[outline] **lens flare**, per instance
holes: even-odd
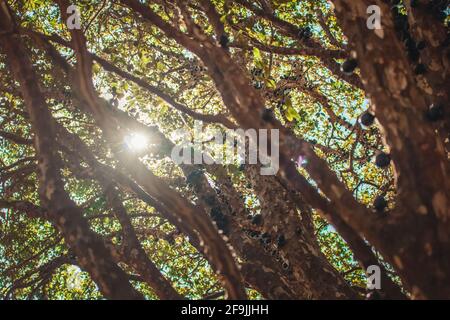
[[[140,151],[144,150],[147,146],[148,142],[148,138],[146,136],[139,133],[135,133],[130,135],[125,138],[125,141],[130,150],[135,151]]]

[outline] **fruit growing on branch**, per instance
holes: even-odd
[[[390,165],[391,160],[391,156],[389,154],[382,152],[381,152],[377,154],[375,158],[375,162],[376,166],[380,168],[384,168]]]
[[[380,195],[376,197],[374,201],[373,206],[377,212],[383,212],[386,208],[388,204],[384,196]]]
[[[368,127],[374,124],[375,116],[369,112],[367,111],[363,113],[360,119],[361,123],[362,124],[367,127]]]
[[[447,238],[450,196],[448,114],[449,93],[448,20],[448,1],[375,1],[381,12],[382,30],[367,28],[369,0],[249,1],[200,0],[184,1],[75,1],[82,16],[82,29],[68,27],[68,1],[54,1],[2,1],[0,7],[0,261],[0,299],[109,299],[207,299],[214,290],[226,299],[450,299],[450,246]],[[379,265],[382,288],[366,293],[367,267]],[[254,154],[240,152],[237,135],[245,134]],[[76,277],[78,289],[67,286]]]
[[[434,122],[438,121],[442,119],[443,119],[444,113],[444,108],[442,104],[431,104],[426,112],[426,117],[429,121]]]
[[[341,70],[347,75],[352,75],[356,68],[357,68],[358,64],[357,60],[352,58],[350,58],[343,62],[343,63],[341,66]]]

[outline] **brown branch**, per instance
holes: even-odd
[[[280,135],[280,162],[281,176],[289,181],[292,187],[300,192],[309,191],[304,197],[308,202],[315,203],[313,196],[316,191],[303,176],[301,176],[291,159],[297,159],[299,154],[305,156],[308,162],[305,167],[313,179],[318,183],[319,187],[331,201],[331,205],[335,207],[345,221],[356,230],[363,230],[375,238],[374,234],[378,232],[375,226],[382,227],[375,217],[370,215],[366,207],[354,199],[352,192],[348,190],[344,184],[329,167],[327,163],[316,155],[309,143],[295,137],[275,119],[264,120],[262,116],[264,112],[264,100],[250,84],[243,71],[231,58],[226,52],[216,47],[206,47],[201,50],[187,43],[187,48],[197,54],[202,59],[222,96],[223,101],[235,118],[244,129],[253,128],[279,129]],[[148,7],[138,6],[138,11],[145,18],[156,25],[169,37],[184,45],[186,41],[173,31],[173,27],[167,24]],[[123,0],[124,3],[134,3],[134,0]],[[310,193],[313,188],[314,193]]]
[[[138,85],[138,86],[159,97],[171,106],[177,110],[190,116],[195,119],[209,123],[219,123],[228,128],[236,128],[236,125],[232,122],[224,115],[219,114],[215,115],[204,114],[194,111],[185,105],[178,102],[168,94],[156,87],[152,85],[142,78],[135,76],[128,72],[127,72],[108,61],[92,53],[88,52],[89,56],[107,71],[112,72]],[[55,34],[49,36],[38,32],[25,29],[21,29],[21,32],[31,35],[36,35],[46,40],[55,42],[66,47],[73,48],[71,44]]]
[[[0,208],[7,208],[19,211],[25,213],[28,217],[33,218],[37,218],[48,219],[47,211],[36,205],[30,202],[26,201],[8,201],[0,199]]]
[[[1,130],[0,131],[0,136],[17,144],[26,145],[31,145],[33,144],[33,140],[31,139],[27,139],[17,135]]]
[[[82,216],[81,210],[75,205],[64,190],[64,185],[59,170],[59,156],[55,148],[55,137],[51,123],[51,115],[39,86],[39,82],[31,63],[28,53],[17,35],[13,34],[7,34],[0,37],[2,51],[6,53],[12,74],[20,84],[20,89],[31,119],[33,129],[37,137],[36,147],[39,158],[39,169],[40,195],[44,205],[48,207],[51,219],[62,233],[68,244],[80,258],[80,262],[89,272],[92,278],[106,297],[120,299],[143,298],[131,285],[126,275],[114,262],[109,251],[104,245],[100,237],[90,230],[89,226]],[[11,30],[14,24],[5,3],[1,1],[0,16],[0,30]]]
[[[148,256],[141,245],[137,237],[133,226],[124,206],[114,185],[108,185],[103,179],[99,179],[106,191],[105,190],[107,200],[112,208],[115,215],[119,221],[122,227],[124,237],[122,249],[123,255],[127,263],[131,265],[152,288],[160,299],[178,300],[183,298],[172,286],[169,281],[165,278]]]
[[[156,176],[132,154],[114,150],[116,156],[136,182],[149,194],[158,199],[171,211],[177,214],[178,218],[191,223],[192,227],[196,229],[203,241],[204,251],[212,266],[219,275],[230,299],[245,299],[246,295],[238,268],[228,247],[204,211],[200,208],[194,206]],[[118,145],[122,142],[121,133],[117,131],[118,125],[114,126],[115,120],[108,112],[105,101],[99,98],[92,83],[92,65],[87,53],[85,37],[76,30],[71,30],[72,40],[77,57],[77,73],[73,74],[75,84],[74,88],[79,98],[85,103],[97,122],[103,130],[105,135],[112,145]],[[145,6],[136,1],[123,1],[140,10],[144,10],[147,16],[155,19],[157,23],[167,26],[164,21]],[[176,34],[184,41],[188,38],[170,26],[167,31]],[[62,4],[60,0],[62,12],[67,4]],[[199,48],[198,44],[192,45]]]

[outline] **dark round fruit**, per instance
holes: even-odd
[[[349,59],[348,59],[341,65],[341,69],[345,74],[350,75],[352,74],[358,65],[357,60],[352,58]]]
[[[432,104],[429,108],[426,113],[426,117],[429,121],[434,122],[438,121],[442,119],[444,115],[444,109],[442,105],[440,104]]]
[[[284,234],[283,236],[282,234],[278,236],[277,239],[277,245],[280,249],[282,247],[286,244],[286,240],[284,236]]]
[[[229,39],[228,38],[226,35],[222,35],[219,40],[219,44],[224,48],[228,48]]]
[[[364,112],[361,117],[360,119],[361,123],[362,124],[367,127],[371,126],[374,123],[375,117],[374,115],[368,112]]]
[[[222,212],[219,207],[214,207],[213,209],[212,207],[210,214],[213,219],[214,220],[216,221],[224,219],[224,216]]]
[[[311,37],[312,36],[312,32],[310,28],[308,27],[307,27],[301,30],[301,35],[303,38],[307,38],[306,39]]]
[[[262,239],[264,244],[269,244],[272,239],[271,239],[270,235],[266,232],[267,233],[263,233],[261,236]]]
[[[380,195],[375,198],[373,205],[376,211],[381,212],[383,212],[387,206],[388,204],[385,198],[383,198],[385,197]]]
[[[261,225],[262,221],[262,215],[260,214],[255,215],[252,219],[252,224],[257,225]]]
[[[201,170],[193,170],[186,178],[187,183],[192,186],[193,186],[200,182],[203,174]]]
[[[268,122],[272,121],[273,117],[273,111],[270,109],[265,108],[262,113],[262,119],[267,122]]]
[[[416,65],[414,72],[415,70],[415,74],[420,75],[425,74],[427,70],[425,65],[420,63],[421,64],[417,64],[417,67]]]
[[[380,152],[376,157],[375,162],[376,166],[380,168],[384,168],[388,166],[389,166],[391,159],[390,155],[383,152]]]

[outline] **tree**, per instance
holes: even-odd
[[[43,1],[1,1],[0,19],[1,69],[1,187],[0,293],[6,298],[39,298],[182,299],[186,298],[351,299],[366,298],[405,299],[450,298],[450,256],[449,73],[447,1],[368,1],[364,0],[302,1],[249,0],[144,1],[130,0],[77,2]],[[275,175],[261,175],[265,163],[176,163],[171,153],[183,137],[175,134],[182,127],[185,139],[195,133],[195,121],[203,121],[202,139],[209,140],[211,133],[228,129],[266,130],[279,133],[279,169]],[[380,267],[381,289],[365,289],[366,270],[372,266]],[[368,28],[369,6],[378,8],[381,28]],[[200,156],[222,151],[212,144]],[[69,22],[80,13],[81,28]],[[243,142],[249,152],[252,139]],[[274,157],[260,146],[258,152]],[[270,134],[269,145],[277,142]]]

